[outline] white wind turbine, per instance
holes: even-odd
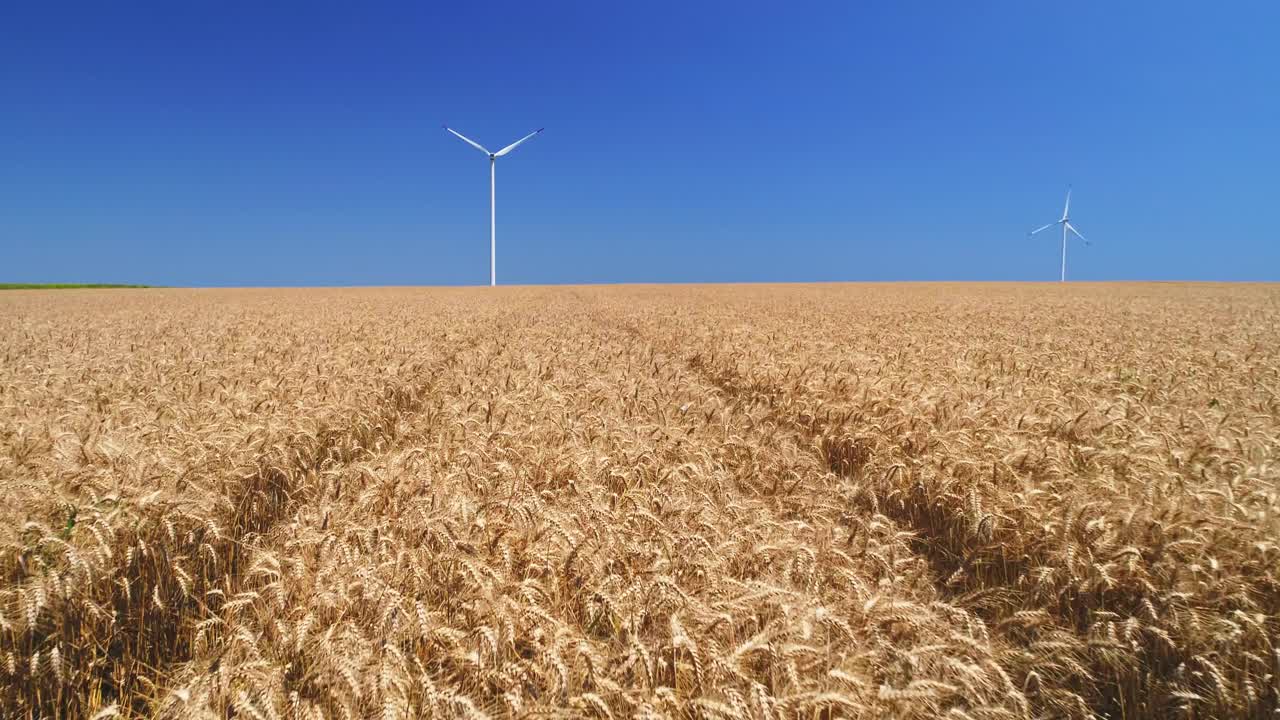
[[[540,128],[526,136],[496,152],[491,152],[476,142],[466,137],[447,126],[443,126],[446,130],[477,149],[485,153],[490,158],[491,190],[491,286],[496,286],[496,213],[495,190],[495,175],[496,159],[509,153],[523,143],[542,132],[544,128]]]
[[[1066,251],[1068,235],[1068,231],[1073,233],[1083,241],[1087,245],[1091,244],[1069,221],[1069,208],[1071,193],[1071,189],[1069,186],[1063,214],[1060,220],[1045,225],[1029,233],[1028,237],[1032,236],[1055,225],[1062,225],[1063,236],[1062,243],[1062,258],[1060,282],[1065,282]]]

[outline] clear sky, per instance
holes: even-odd
[[[1059,216],[1067,184],[1074,185],[1072,220],[1094,243],[1068,247],[1068,275],[1076,279],[1280,280],[1280,2],[706,2],[544,2],[523,3],[9,2],[0,11],[0,281],[88,281],[191,285],[483,284],[488,282],[488,161],[440,128],[444,121],[494,150],[544,125],[545,132],[498,163],[498,270],[501,283],[897,280],[1055,280],[1061,236],[1026,232]]]

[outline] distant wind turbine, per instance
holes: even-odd
[[[545,128],[541,128],[496,152],[491,152],[481,145],[447,126],[443,126],[446,130],[477,149],[485,153],[490,158],[491,182],[491,286],[496,286],[496,216],[495,175],[496,159],[509,153],[523,143],[542,132]]]
[[[1073,233],[1083,241],[1087,246],[1091,243],[1069,222],[1069,209],[1071,194],[1071,189],[1069,186],[1063,214],[1060,220],[1045,225],[1029,233],[1028,237],[1032,236],[1055,225],[1062,225],[1063,238],[1062,239],[1062,254],[1060,282],[1065,282],[1066,252],[1068,235],[1068,231]]]

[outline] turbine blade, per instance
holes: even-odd
[[[515,142],[505,147],[494,154],[495,157],[501,157],[510,152],[520,145],[543,131],[545,128],[540,128],[535,131]]]
[[[464,136],[451,128],[447,126],[442,126],[446,130],[470,145],[483,152],[487,155],[491,154],[486,148],[474,141]]]
[[[1078,237],[1087,244],[1091,243],[1072,225],[1069,222],[1065,224],[1067,228]]]
[[[1071,195],[1071,189],[1069,186],[1068,191],[1066,198],[1066,202],[1064,206],[1064,212],[1062,218],[1064,220],[1068,219],[1070,201]]]
[[[1054,222],[1045,225],[1035,230],[1028,233],[1028,237],[1032,236],[1042,231],[1050,228],[1059,223]]]

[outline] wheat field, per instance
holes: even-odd
[[[884,285],[451,289],[9,291],[0,296],[0,703],[5,717],[318,718],[416,717],[793,718],[1277,718],[1280,680],[1280,287],[1264,285]]]

